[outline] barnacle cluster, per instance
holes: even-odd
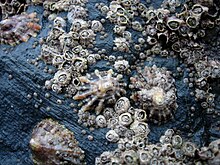
[[[96,165],[100,165],[115,164],[119,165],[122,164],[138,164],[142,165],[151,164],[211,164],[218,164],[220,159],[219,158],[219,140],[214,141],[210,143],[208,147],[198,148],[193,142],[183,140],[181,136],[175,133],[172,129],[168,129],[160,138],[160,142],[155,144],[149,144],[147,137],[143,137],[135,136],[131,139],[123,139],[118,142],[118,148],[113,151],[109,151],[103,152],[100,156],[96,158]]]
[[[36,13],[26,14],[28,13],[21,13],[23,14],[13,16],[1,21],[0,24],[0,44],[8,44],[12,46],[16,46],[15,45],[20,43],[21,42],[27,42],[28,40],[31,36],[36,37],[37,35],[37,31],[38,33],[41,28],[41,27],[38,23],[39,19],[37,18],[36,17]]]
[[[113,52],[118,50],[119,54],[102,49],[96,48],[96,36],[100,35],[100,39],[107,35],[104,28],[105,19],[97,20],[88,20],[88,12],[85,6],[86,0],[58,0],[54,1],[48,0],[32,0],[37,4],[43,4],[45,16],[51,14],[48,19],[53,21],[53,25],[46,39],[42,43],[42,47],[40,59],[44,60],[46,64],[53,65],[56,69],[52,79],[46,81],[45,86],[57,93],[62,93],[78,102],[78,122],[83,125],[89,127],[109,128],[105,138],[110,142],[117,143],[119,147],[114,151],[102,153],[96,160],[96,164],[214,164],[219,161],[219,141],[214,141],[207,147],[198,148],[194,143],[183,140],[181,136],[175,133],[173,129],[168,129],[160,139],[160,143],[152,144],[148,143],[148,135],[150,131],[148,123],[152,122],[162,124],[172,119],[178,107],[175,78],[181,77],[194,92],[189,93],[194,96],[197,103],[201,103],[201,107],[211,114],[215,109],[215,94],[211,93],[210,82],[219,78],[219,61],[210,56],[204,49],[205,42],[201,41],[212,29],[220,24],[219,5],[216,0],[188,0],[181,6],[180,0],[164,0],[160,8],[156,9],[139,0],[115,0],[110,2],[109,6],[102,3],[95,4],[101,12],[113,25]],[[173,74],[164,67],[152,66],[149,60],[159,54],[162,59],[175,57],[181,66],[177,66],[177,73]],[[100,60],[107,61],[106,65],[112,69],[101,69],[96,63]],[[54,14],[61,11],[67,11],[66,19]],[[177,12],[178,7],[183,7],[181,11]],[[181,70],[186,66],[186,73]]]
[[[220,62],[216,60],[211,60],[205,59],[207,60],[201,61],[201,60],[196,63],[195,62],[195,67],[197,74],[197,75],[195,79],[195,87],[196,85],[195,94],[196,100],[200,102],[202,108],[206,109],[206,110],[208,114],[212,114],[214,112],[215,102],[214,104],[215,98],[215,94],[212,93],[212,89],[210,88],[208,84],[212,81],[216,81],[219,79],[220,73]]]
[[[44,120],[43,120],[34,128],[30,142],[30,146],[32,150],[32,156],[35,164],[39,165],[44,164],[52,164],[56,165],[65,164],[82,165],[85,164],[84,161],[84,152],[78,145],[78,143],[75,138],[73,133],[57,122],[51,119],[46,119]]]
[[[19,14],[25,11],[27,5],[27,1],[25,0],[2,0],[4,1],[0,1],[0,15],[2,16],[0,16],[2,20],[14,15]]]
[[[135,104],[140,108],[145,110],[149,116],[149,119],[157,123],[165,122],[173,116],[173,112],[176,110],[177,106],[176,99],[177,99],[176,94],[176,89],[174,83],[175,81],[170,72],[164,68],[159,68],[155,65],[151,67],[145,66],[145,69],[137,68],[137,74],[130,78],[131,83],[129,87],[131,88],[133,92],[132,91],[131,99],[134,100]]]

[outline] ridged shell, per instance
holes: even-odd
[[[42,121],[34,128],[30,142],[30,146],[32,150],[32,155],[34,163],[38,165],[55,165],[66,164],[81,165],[85,164],[83,160],[84,158],[84,151],[80,148],[78,147],[78,143],[75,138],[73,133],[71,132],[62,125],[61,126],[58,122],[51,120],[53,119],[46,119]]]
[[[153,67],[148,67],[146,66],[143,70],[140,68],[138,68],[138,72],[135,76],[130,78],[131,82],[130,86],[129,87],[133,90],[132,94],[131,99],[133,99],[138,107],[145,110],[148,115],[149,120],[150,120],[156,123],[160,123],[165,122],[169,119],[172,118],[173,112],[177,108],[176,99],[176,90],[174,84],[174,80],[171,75],[171,73],[164,68],[158,68],[154,65]]]

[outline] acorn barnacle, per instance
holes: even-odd
[[[31,36],[36,37],[38,32],[40,31],[41,27],[38,23],[39,19],[35,17],[38,14],[34,13],[29,14],[25,13],[20,14],[22,15],[16,15],[9,18],[1,21],[0,24],[0,44],[8,44],[12,46],[16,46],[15,45],[20,43],[21,42],[27,42]]]
[[[133,92],[132,93],[131,98],[135,103],[138,108],[144,109],[148,115],[149,120],[150,120],[156,123],[160,123],[165,122],[173,116],[173,112],[175,111],[177,107],[176,98],[176,89],[174,85],[175,80],[172,78],[171,73],[164,68],[159,68],[155,65],[152,67],[145,66],[145,68],[144,69],[138,68],[138,72],[135,76],[130,78],[131,82],[129,86]]]
[[[46,119],[42,121],[34,128],[30,142],[30,146],[32,150],[32,157],[35,164],[39,165],[44,164],[51,165],[70,164],[77,165],[81,165],[85,164],[84,159],[84,152],[78,145],[78,143],[75,138],[73,133],[57,122],[52,120],[53,119]]]
[[[114,73],[113,70],[103,71],[95,70],[95,72],[86,76],[79,77],[79,79],[81,83],[81,85],[78,90],[78,93],[74,96],[74,100],[83,100],[84,103],[85,101],[85,105],[80,109],[83,111],[89,110],[93,108],[95,105],[95,109],[97,115],[98,114],[103,110],[105,104],[111,104],[115,103],[117,98],[126,93],[126,92],[123,88],[126,84],[122,82],[122,78],[119,74],[117,77],[114,77]]]
[[[180,25],[184,23],[184,21],[175,17],[169,17],[167,21],[167,26],[168,26],[170,30],[174,30],[174,31],[179,29],[180,26],[182,26]]]

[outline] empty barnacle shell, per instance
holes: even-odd
[[[145,17],[148,19],[149,22],[152,18],[153,20],[157,15],[156,16],[156,11],[154,10],[147,10]]]
[[[186,24],[182,24],[179,28],[178,30],[179,34],[183,36],[184,37],[188,36],[190,30],[188,26]]]
[[[68,85],[71,79],[71,74],[68,72],[64,70],[58,70],[55,74],[53,80],[54,78],[54,83],[57,83],[61,85],[61,86],[65,86]]]
[[[124,32],[126,28],[126,26],[123,26],[115,25],[114,30],[113,28],[114,33],[118,34],[122,34]]]
[[[105,164],[111,161],[112,154],[113,153],[107,151],[103,152],[100,156],[100,159],[101,163]]]
[[[138,153],[139,157],[140,165],[144,165],[149,164],[152,157],[148,151],[143,150],[139,150]]]
[[[146,136],[148,135],[150,131],[148,127],[148,124],[144,122],[135,121],[131,124],[130,129],[134,130],[135,134],[138,135],[143,136],[141,135]]]
[[[117,24],[121,26],[125,26],[126,25],[130,22],[128,17],[124,15],[120,15],[122,16],[118,16],[117,19]]]
[[[127,151],[123,152],[121,157],[124,163],[125,164],[129,164],[134,165],[138,163],[138,157],[137,153],[133,150],[125,150]]]
[[[90,64],[91,65],[96,63],[96,55],[94,54],[90,54],[87,58],[88,64]]]
[[[160,32],[166,31],[165,30],[165,25],[163,21],[164,20],[158,20],[156,23],[156,29]]]
[[[186,22],[187,26],[191,28],[196,28],[198,26],[200,18],[197,16],[189,16],[188,18],[187,16]]]
[[[65,28],[66,26],[66,21],[61,17],[56,17],[53,22],[53,26],[56,27],[61,28]]]
[[[150,45],[154,45],[158,42],[156,38],[154,37],[152,37],[148,36],[147,41],[148,44]]]
[[[166,23],[170,30],[174,30],[174,31],[179,29],[179,28],[181,25],[182,24],[185,22],[181,19],[179,19],[175,17],[169,17],[167,21],[167,23]]]
[[[111,142],[115,142],[114,143],[118,142],[119,138],[119,135],[113,130],[111,130],[107,132],[106,135],[106,139]]]
[[[103,28],[103,27],[100,21],[96,20],[93,20],[91,23],[91,29],[95,32],[100,32]]]
[[[161,150],[160,150],[162,155],[172,155],[174,151],[173,148],[173,146],[169,143],[165,143],[167,144],[163,144],[161,148]]]
[[[98,115],[96,118],[96,124],[100,127],[102,128],[107,126],[107,123],[106,118],[102,115]]]
[[[165,32],[157,33],[157,37],[159,41],[164,42],[167,44],[169,40],[169,35],[168,31],[163,31]]]
[[[85,29],[81,31],[80,30],[79,35],[80,43],[84,45],[88,45],[94,41],[95,40],[95,36],[96,36],[94,32],[92,31],[94,30],[89,29]]]
[[[147,115],[145,110],[139,109],[135,109],[135,115],[134,116],[135,120],[142,122],[147,120]]]
[[[203,13],[208,12],[209,8],[201,5],[199,4],[195,4],[192,8],[191,10],[193,14],[201,16]]]
[[[30,37],[36,37],[38,32],[40,31],[41,27],[38,23],[39,19],[35,17],[38,14],[34,13],[26,14],[28,13],[21,13],[23,14],[13,16],[0,22],[0,44],[8,44],[12,46],[14,46],[20,43],[21,42],[26,42],[28,41]]]
[[[131,23],[133,29],[137,31],[142,31],[143,29],[143,28],[140,22],[139,21],[135,21]]]
[[[146,11],[147,6],[146,8],[145,4],[141,3],[138,3],[137,7],[140,12],[144,11],[145,9]]]
[[[132,117],[130,113],[126,112],[127,113],[122,113],[119,117],[119,124],[123,125],[124,126],[129,126],[133,121]]]
[[[174,130],[172,129],[167,129],[164,134],[164,135],[168,137],[172,137],[174,134]]]
[[[185,155],[190,157],[194,157],[195,155],[195,153],[197,149],[194,143],[188,142],[184,142],[182,146],[182,150],[184,154]]]
[[[126,97],[123,97],[119,98],[115,104],[114,108],[116,112],[116,113],[121,114],[127,112],[130,107],[130,102],[128,98]]]
[[[182,144],[182,140],[183,141],[181,137],[178,135],[174,135],[172,138],[172,146],[175,148],[180,148]]]
[[[123,89],[124,83],[121,83],[121,81],[119,77],[114,77],[113,74],[114,74],[113,70],[103,71],[101,72],[97,70],[95,70],[95,72],[89,75],[80,77],[79,78],[81,85],[78,92],[74,97],[75,100],[86,100],[87,102],[80,110],[85,111],[93,108],[96,102],[97,103],[98,103],[96,107],[95,108],[96,114],[99,114],[103,109],[105,104],[111,104],[115,102],[117,97],[121,97],[119,96],[127,92]]]
[[[84,151],[80,148],[78,147],[78,143],[75,138],[73,133],[65,128],[64,126],[59,124],[58,122],[54,121],[51,119],[46,119],[42,121],[34,128],[30,142],[30,146],[32,150],[32,156],[34,163],[38,164],[57,165],[67,163],[67,164],[80,165],[85,164],[84,160]]]
[[[126,132],[128,131],[128,128],[126,126],[122,125],[118,122],[118,125],[116,125],[114,131],[115,129],[115,131],[120,137],[124,137]]]
[[[173,43],[171,47],[172,49],[173,50],[177,52],[181,52],[181,47],[180,42],[176,42],[174,43]]]

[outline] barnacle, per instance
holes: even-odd
[[[36,13],[26,14],[28,13],[23,13],[20,15],[16,15],[7,19],[1,21],[0,24],[0,44],[8,44],[12,46],[14,46],[19,43],[22,42],[27,42],[30,37],[31,36],[36,37],[38,32],[40,31],[41,27],[38,23],[37,25],[38,20],[36,17]]]
[[[130,48],[129,42],[125,39],[127,38],[118,37],[116,38],[115,38],[114,42],[116,46],[116,47],[118,50],[119,51],[124,52],[128,52],[129,50],[129,46]]]
[[[16,14],[20,14],[20,13],[24,12],[27,6],[27,4],[26,0],[2,0],[4,1],[0,1],[0,14],[2,18],[2,20],[7,19],[7,18]]]
[[[134,100],[137,106],[144,109],[147,113],[150,120],[156,122],[154,123],[159,123],[167,121],[167,120],[173,116],[173,112],[177,108],[176,99],[176,90],[174,84],[174,80],[171,76],[171,73],[163,68],[158,68],[154,65],[153,67],[149,67],[145,66],[145,67],[142,71],[141,68],[138,68],[138,74],[133,77],[130,78],[131,82],[130,87],[131,88],[133,92],[132,93],[131,99]]]
[[[181,23],[182,25],[184,21],[175,17],[169,17],[167,21],[167,26],[172,30],[178,30],[181,25]]]
[[[81,6],[77,5],[72,5],[67,15],[68,20],[71,24],[74,20],[75,19],[77,19],[78,17],[78,19],[87,17],[87,12],[85,8]]]
[[[84,152],[80,147],[79,149],[78,143],[75,138],[73,133],[57,122],[52,120],[53,119],[46,119],[42,121],[34,128],[30,142],[30,146],[32,150],[32,156],[35,163],[38,164],[57,165],[65,163],[76,165],[80,165],[85,164],[83,158],[84,160]]]
[[[96,114],[99,114],[102,110],[105,104],[107,103],[107,104],[116,102],[116,98],[125,93],[125,90],[123,89],[124,83],[120,83],[120,77],[113,77],[113,73],[115,73],[111,70],[105,71],[100,72],[102,71],[94,70],[96,71],[92,74],[85,76],[79,77],[79,79],[81,83],[81,87],[80,87],[78,92],[74,97],[75,100],[85,100],[83,101],[87,103],[80,110],[85,111],[91,109],[95,104],[95,102],[98,102],[98,104],[95,108]]]

